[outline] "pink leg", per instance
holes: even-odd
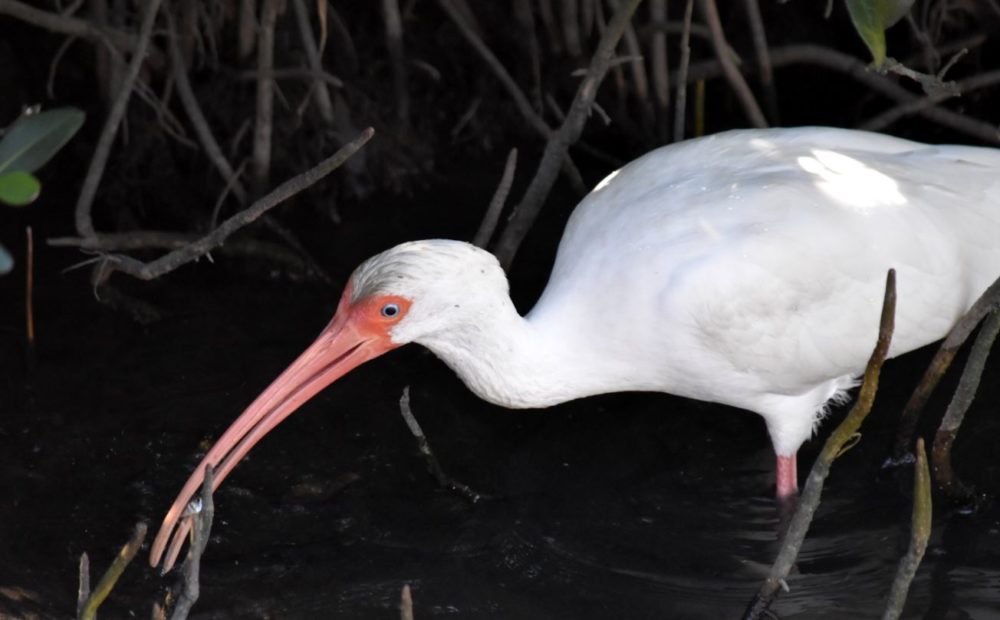
[[[798,495],[797,472],[797,459],[795,454],[788,456],[777,455],[776,468],[776,496],[780,499],[792,498]]]

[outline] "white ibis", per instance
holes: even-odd
[[[334,317],[315,342],[248,407],[204,457],[168,512],[152,548],[151,564],[173,565],[191,523],[181,515],[202,482],[206,465],[214,466],[216,487],[263,436],[326,386],[364,362],[409,342],[417,342],[437,354],[480,398],[512,408],[539,408],[590,395],[622,391],[658,391],[745,408],[763,416],[777,455],[777,495],[797,493],[796,451],[812,432],[829,403],[843,400],[863,369],[876,338],[886,270],[897,269],[899,307],[890,355],[899,355],[941,338],[1000,272],[1000,150],[962,146],[930,146],[873,133],[824,128],[733,131],[660,148],[609,175],[578,206],[567,225],[547,287],[534,308],[522,318],[510,300],[506,276],[492,254],[460,241],[432,240],[404,243],[366,260],[350,277]]]

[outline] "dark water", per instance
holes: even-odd
[[[401,585],[412,584],[417,618],[736,618],[750,599],[775,555],[777,516],[771,496],[772,456],[762,422],[751,414],[662,395],[629,394],[590,399],[541,412],[508,412],[477,401],[432,355],[411,347],[366,365],[318,397],[262,443],[226,482],[216,497],[216,526],[202,569],[202,594],[193,618],[394,618]],[[95,303],[81,275],[44,275],[39,283],[37,364],[26,380],[19,293],[10,285],[2,313],[2,414],[0,439],[0,617],[64,618],[73,615],[78,555],[86,550],[99,574],[141,518],[156,526],[201,452],[326,323],[340,291],[248,277],[222,267],[200,267],[133,291],[160,308],[164,318],[145,326]],[[925,351],[892,364],[862,442],[837,462],[790,587],[774,608],[781,618],[877,618],[908,536],[909,496],[907,482],[878,475],[895,416],[928,356]],[[972,515],[937,506],[933,539],[910,594],[908,618],[1000,618],[1000,510],[993,504]],[[996,362],[956,447],[958,471],[987,491],[998,492]],[[398,399],[404,385],[412,385],[412,406],[447,472],[494,499],[473,506],[435,487],[398,412]],[[104,618],[148,617],[152,601],[170,581],[147,566],[145,549],[101,612]],[[801,454],[803,474],[819,447],[814,440]]]

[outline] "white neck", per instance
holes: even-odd
[[[629,389],[595,354],[575,345],[580,340],[561,326],[519,315],[505,294],[503,300],[496,300],[473,321],[463,322],[446,330],[416,339],[446,363],[475,394],[490,402],[512,408],[539,408],[591,395]]]

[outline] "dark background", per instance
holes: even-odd
[[[501,85],[434,1],[401,2],[410,116],[400,121],[380,2],[330,2],[351,43],[331,25],[323,67],[337,78],[338,121],[326,125],[307,100],[308,81],[281,79],[275,105],[272,185],[314,165],[368,125],[376,136],[350,164],[270,213],[286,236],[263,224],[244,228],[226,248],[150,283],[118,274],[95,288],[87,252],[47,246],[48,238],[74,235],[73,207],[109,107],[108,63],[91,41],[78,39],[55,61],[67,37],[0,13],[0,126],[14,121],[24,106],[75,106],[88,113],[84,128],[40,174],[43,194],[30,208],[0,210],[0,240],[19,261],[0,285],[0,617],[71,617],[79,553],[90,553],[96,579],[140,518],[154,528],[199,454],[326,324],[348,275],[359,261],[402,240],[432,237],[471,239],[498,180],[509,148],[519,149],[520,161],[509,203],[515,205],[533,174],[545,142],[526,123]],[[202,598],[192,617],[392,617],[401,585],[413,584],[417,617],[573,618],[734,617],[757,588],[775,552],[770,445],[760,420],[747,413],[662,395],[611,395],[535,412],[508,412],[476,400],[442,364],[415,346],[369,364],[318,397],[259,446],[218,492],[216,529],[203,566]],[[879,473],[902,404],[930,356],[925,350],[890,364],[863,442],[838,463],[792,591],[776,607],[781,617],[876,617],[908,535],[908,481]],[[175,116],[190,146],[170,134],[153,106],[134,95],[93,206],[95,226],[101,232],[152,230],[205,234],[223,182],[195,141],[162,59],[166,35],[161,18],[142,80]],[[939,504],[934,538],[907,607],[913,618],[1000,618],[1000,514],[986,501],[976,513]],[[194,15],[187,71],[214,133],[234,163],[249,156],[250,138],[239,129],[254,116],[253,56],[240,61],[235,51],[237,2],[168,3],[178,15]],[[513,16],[512,2],[468,1],[481,36],[533,101],[543,92],[567,109],[598,35],[585,36],[578,56],[544,27],[542,3],[531,3],[534,31]],[[960,81],[998,68],[996,3],[918,0],[913,10],[915,29],[904,21],[889,31],[889,53],[916,70],[935,73],[958,41],[970,49],[946,76]],[[598,100],[612,122],[592,117],[573,156],[589,187],[619,164],[671,140],[674,98],[665,110],[640,93],[626,66],[603,82]],[[857,127],[895,103],[844,73],[805,62],[775,68],[776,124]],[[771,49],[812,44],[868,63],[868,55],[839,0],[826,20],[819,2],[760,3]],[[544,285],[563,224],[579,197],[561,176],[509,274],[515,304],[527,311]],[[995,461],[997,395],[994,364],[956,446],[958,472],[989,496],[1000,488]],[[414,410],[449,473],[496,499],[474,507],[436,488],[397,413],[399,394],[411,384]],[[146,566],[144,549],[105,606],[104,617],[144,616],[171,582]],[[722,0],[718,3],[726,33],[755,94],[763,101],[744,2]],[[705,80],[705,133],[749,125],[724,78]],[[984,144],[984,139],[912,114],[884,131],[926,142]],[[31,354],[24,340],[25,227],[34,229],[37,345]],[[940,105],[995,126],[1000,89],[990,85]],[[276,23],[276,67],[304,66],[291,5]],[[83,2],[75,17],[93,20],[97,5],[105,5],[114,28],[136,30],[138,2]],[[710,72],[715,56],[707,40],[692,37],[691,64]],[[644,2],[632,20],[641,49],[650,50],[649,6]],[[667,35],[670,73],[677,72],[679,34]],[[931,419],[944,409],[953,377],[929,408]],[[694,132],[694,84],[688,92],[687,136]],[[532,38],[539,49],[539,81],[529,68]],[[819,448],[813,440],[800,455],[804,470]],[[684,3],[669,1],[669,21],[680,21]],[[70,3],[30,2],[46,12],[64,10]],[[919,96],[916,83],[890,75],[886,78]],[[222,204],[222,218],[241,208],[231,198]],[[558,119],[543,105],[538,111],[555,127]],[[147,261],[161,250],[130,252]],[[455,129],[476,100],[474,115]]]

